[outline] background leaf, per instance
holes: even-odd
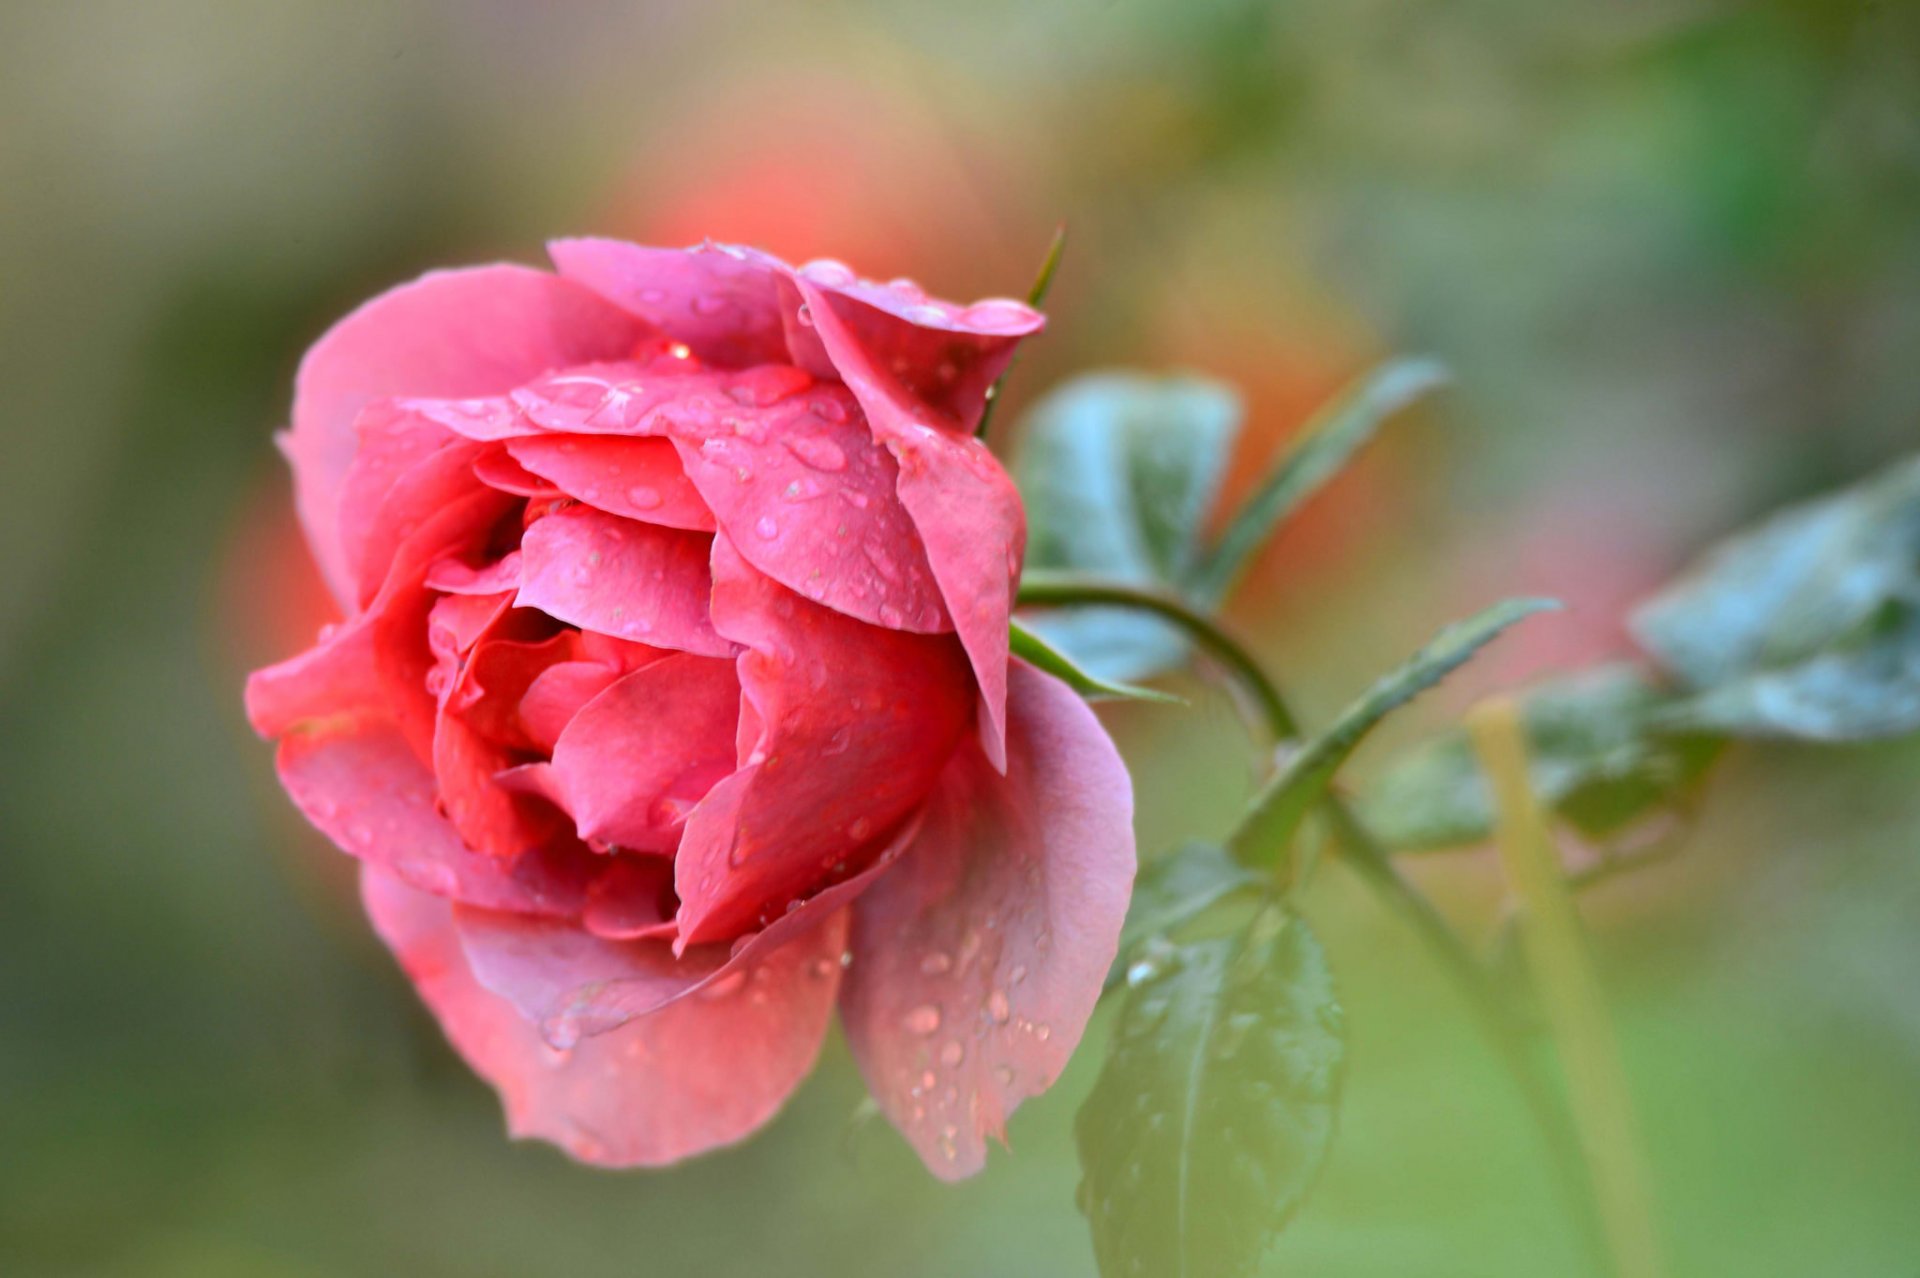
[[[1411,358],[1392,361],[1378,368],[1321,411],[1297,437],[1287,442],[1270,474],[1236,514],[1193,586],[1196,597],[1210,603],[1220,602],[1284,521],[1342,470],[1387,419],[1448,380],[1445,368],[1431,359]]]
[[[1277,904],[1264,909],[1237,935],[1166,948],[1155,971],[1143,973],[1127,997],[1109,1059],[1074,1125],[1083,1171],[1079,1200],[1092,1226],[1095,1253],[1103,1275],[1151,1275],[1155,1278],[1235,1278],[1252,1273],[1266,1248],[1308,1191],[1329,1147],[1344,1050],[1342,1019],[1323,952],[1304,922]]]
[[[1013,471],[1029,510],[1028,568],[1066,571],[1140,585],[1178,584],[1189,576],[1200,556],[1200,528],[1215,499],[1242,413],[1238,394],[1223,384],[1192,376],[1157,376],[1128,372],[1101,372],[1071,379],[1034,405],[1023,422]],[[1086,608],[1032,616],[1028,625],[1090,672],[1118,681],[1142,678],[1180,663],[1185,654],[1184,639],[1165,622],[1112,608]]]
[[[1638,610],[1632,622],[1640,642],[1692,695],[1662,714],[1668,726],[1744,736],[1779,736],[1834,741],[1890,736],[1920,728],[1920,458],[1914,458],[1841,493],[1783,512],[1712,550],[1698,565]]]
[[[1563,819],[1592,839],[1616,838],[1674,803],[1696,783],[1723,743],[1713,737],[1660,735],[1653,718],[1672,701],[1637,667],[1621,662],[1536,685],[1520,699],[1534,790]],[[1493,832],[1490,788],[1462,730],[1456,729],[1417,746],[1396,760],[1365,792],[1359,811],[1371,831],[1392,848],[1407,850],[1447,848],[1484,841]]]

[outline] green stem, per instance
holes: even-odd
[[[1400,875],[1386,850],[1337,794],[1329,793],[1320,803],[1343,858],[1380,901],[1415,933],[1468,1005],[1481,1032],[1511,1078],[1542,1139],[1568,1205],[1590,1246],[1599,1240],[1598,1218],[1579,1142],[1564,1109],[1528,1047],[1529,1033],[1452,928],[1424,896]],[[1257,707],[1267,729],[1278,742],[1299,737],[1300,725],[1277,684],[1243,645],[1215,620],[1168,592],[1121,582],[1034,572],[1022,580],[1018,596],[1020,605],[1045,606],[1107,605],[1148,612],[1174,624],[1228,672],[1244,695]]]
[[[1495,795],[1497,841],[1506,876],[1520,908],[1520,930],[1545,1013],[1565,1066],[1567,1089],[1593,1184],[1593,1192],[1608,1251],[1619,1273],[1630,1278],[1657,1278],[1663,1269],[1653,1218],[1652,1197],[1630,1091],[1604,993],[1565,876],[1553,851],[1547,824],[1531,782],[1525,733],[1516,704],[1498,697],[1473,709],[1466,726]]]

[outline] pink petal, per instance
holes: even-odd
[[[682,529],[711,532],[716,528],[714,517],[691,482],[673,445],[665,439],[562,435],[521,438],[508,442],[507,451],[526,470],[548,481],[564,493],[608,513],[630,519]]]
[[[371,624],[348,624],[326,631],[316,646],[286,661],[250,674],[245,693],[247,717],[256,732],[267,738],[282,736],[306,721],[337,716],[378,712],[386,702],[386,685],[382,677]]]
[[[672,852],[688,811],[734,767],[740,688],[732,662],[677,653],[621,678],[589,702],[569,722],[554,746],[549,778],[583,838],[596,845],[611,845],[651,852]]]
[[[516,592],[521,584],[521,565],[519,551],[511,551],[497,560],[474,567],[458,559],[445,559],[437,562],[429,569],[424,580],[427,587],[438,592],[462,595],[490,595]]]
[[[1026,305],[1006,299],[988,299],[965,306],[933,298],[908,279],[882,283],[858,279],[841,263],[825,261],[805,264],[797,271],[818,328],[819,309],[812,300],[820,297],[872,366],[889,372],[905,394],[952,419],[961,431],[971,433],[984,408],[986,392],[1005,370],[1019,341],[1044,327],[1044,316]],[[836,365],[842,367],[836,340],[822,329],[821,337]]]
[[[560,491],[556,486],[525,469],[506,450],[503,444],[496,443],[475,459],[473,468],[476,475],[483,483],[507,493],[532,498],[549,499],[560,495]]]
[[[581,1161],[612,1167],[666,1164],[741,1139],[769,1120],[810,1068],[825,1034],[838,981],[838,963],[820,961],[824,943],[837,944],[844,920],[822,929],[815,945],[792,945],[773,955],[744,987],[686,1000],[562,1053],[547,1046],[507,1002],[481,988],[467,966],[445,902],[415,892],[381,873],[363,873],[363,893],[370,917],[461,1055],[500,1093],[512,1134],[550,1140]]]
[[[580,709],[622,676],[618,670],[599,662],[587,661],[568,661],[549,666],[532,681],[520,703],[519,714],[523,728],[539,753],[550,754],[562,733]]]
[[[770,578],[830,608],[876,625],[931,634],[953,629],[915,526],[896,494],[899,470],[890,453],[876,444],[845,388],[828,384],[763,405],[748,403],[735,408],[732,428],[705,432],[675,429],[686,472],[742,557]],[[749,371],[798,375],[803,389],[811,380],[784,365]]]
[[[338,508],[341,552],[357,583],[356,601],[363,607],[380,589],[398,543],[448,497],[433,497],[433,489],[457,497],[461,482],[471,482],[471,477],[448,473],[446,465],[419,469],[459,440],[444,428],[383,399],[366,406],[354,424],[361,443],[344,477]],[[394,514],[383,517],[383,509],[405,476],[414,475]]]
[[[867,626],[795,595],[749,566],[721,533],[714,545],[715,627],[747,648],[738,660],[742,691],[764,728],[743,769],[716,786],[689,819],[675,863],[682,944],[730,938],[755,929],[827,884],[865,867],[897,823],[921,803],[967,725],[971,698],[962,655],[952,637],[916,635]]]
[[[1025,541],[1025,518],[1017,489],[985,447],[964,432],[971,419],[947,417],[875,361],[874,354],[816,283],[801,281],[817,330],[850,390],[858,398],[876,438],[891,450],[900,464],[899,497],[914,521],[947,608],[973,667],[983,706],[980,728],[983,747],[996,768],[1004,763],[1005,708],[1009,618]],[[1000,367],[1011,354],[1013,338],[1007,338],[1004,351],[983,367]]]
[[[436,808],[437,788],[433,774],[419,761],[400,734],[379,719],[346,716],[288,734],[281,742],[276,759],[282,786],[309,820],[347,853],[419,889],[489,908],[537,913],[575,914],[579,909],[600,860],[576,844],[558,844],[516,859],[486,856],[470,850]]]
[[[1126,769],[1094,715],[1064,684],[1016,661],[1011,679],[1008,767],[998,776],[977,749],[958,753],[929,804],[923,831],[904,857],[854,904],[854,959],[841,999],[848,1041],[875,1098],[935,1174],[950,1180],[973,1174],[984,1164],[986,1136],[997,1136],[1019,1102],[1050,1087],[1077,1044],[1117,949],[1135,867],[1131,789]]]
[[[619,855],[608,858],[611,864],[593,882],[580,918],[583,926],[595,936],[617,941],[672,938],[676,933],[674,918],[678,903],[672,889],[673,872],[670,859]]]
[[[538,609],[563,622],[607,634],[710,656],[728,656],[734,648],[714,631],[709,615],[709,535],[630,521],[584,506],[573,506],[538,519],[526,530],[521,544],[523,580],[517,605]]]
[[[477,852],[496,857],[515,858],[547,844],[565,830],[562,816],[550,805],[531,795],[506,789],[495,782],[496,776],[519,761],[512,752],[486,737],[443,705],[438,716],[433,746],[433,761],[440,806],[464,843]]]
[[[340,537],[339,504],[343,483],[360,442],[352,426],[362,409],[375,400],[402,395],[444,397],[499,395],[548,369],[613,357],[632,349],[649,327],[570,281],[523,267],[498,265],[458,271],[433,273],[374,298],[335,325],[307,353],[298,372],[292,426],[284,442],[294,469],[298,509],[322,573],[343,605],[354,601],[353,572]]]
[[[584,238],[552,241],[547,249],[559,272],[688,345],[700,360],[726,365],[786,362],[786,345],[775,272],[756,256],[727,246],[704,245],[688,249],[648,248],[616,240]]]

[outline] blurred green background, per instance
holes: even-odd
[[[1075,368],[1185,366],[1240,382],[1253,409],[1237,488],[1314,403],[1388,351],[1436,353],[1460,378],[1442,405],[1389,438],[1280,542],[1237,606],[1306,709],[1323,716],[1442,621],[1508,592],[1556,593],[1576,606],[1517,635],[1387,734],[1406,741],[1488,689],[1624,651],[1623,610],[1704,542],[1778,503],[1862,474],[1920,440],[1920,11],[1901,2],[1071,0],[740,5],[725,1],[9,3],[0,7],[0,563],[0,1272],[12,1275],[1087,1275],[1093,1262],[1073,1201],[1072,1110],[1090,1083],[1105,1023],[1058,1088],[1012,1123],[1013,1151],[963,1187],[936,1184],[881,1122],[858,1122],[859,1081],[838,1043],[785,1114],[755,1142],[667,1173],[599,1174],[505,1139],[493,1097],[457,1063],[359,917],[344,860],[298,823],[239,713],[243,671],[302,646],[324,616],[291,531],[284,475],[270,445],[303,346],[361,297],[429,267],[537,254],[546,235],[601,231],[674,244],[710,234],[917,278],[949,296],[1022,292],[1058,219],[1073,230],[1050,331],[1019,369],[1008,411]],[[1683,856],[1587,899],[1651,1147],[1661,1225],[1678,1274],[1920,1274],[1920,745],[1822,751],[1742,749],[1720,768]],[[1335,959],[1354,1039],[1341,1135],[1321,1186],[1270,1258],[1272,1274],[1534,1276],[1572,1272],[1571,1250],[1534,1141],[1458,1002],[1398,929],[1331,870],[1305,903]],[[1201,691],[1190,710],[1127,709],[1109,716],[1137,772],[1143,848],[1223,829],[1252,774],[1229,707]],[[1489,857],[1469,852],[1413,867],[1477,937],[1497,930],[1501,891]]]

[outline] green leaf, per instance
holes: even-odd
[[[1554,600],[1522,598],[1504,601],[1447,627],[1403,665],[1376,683],[1326,730],[1294,752],[1256,798],[1247,815],[1229,841],[1229,849],[1241,862],[1252,865],[1276,865],[1287,852],[1305,814],[1323,796],[1335,773],[1364,738],[1387,715],[1446,677],[1502,632],[1527,616],[1561,606]]]
[[[1446,369],[1433,360],[1414,358],[1394,361],[1382,366],[1321,411],[1285,449],[1270,474],[1236,514],[1193,586],[1195,597],[1213,604],[1222,601],[1281,524],[1348,464],[1387,419],[1448,380]]]
[[[1602,840],[1617,838],[1664,811],[1692,789],[1722,745],[1712,737],[1661,735],[1654,721],[1671,703],[1671,696],[1656,688],[1641,669],[1623,662],[1537,685],[1519,703],[1528,741],[1533,791],[1586,837]],[[1492,835],[1493,817],[1490,788],[1464,732],[1455,729],[1410,750],[1368,787],[1359,808],[1367,827],[1388,846],[1403,850],[1450,848],[1484,841]]]
[[[1083,1173],[1078,1200],[1092,1227],[1095,1252],[1102,1275],[1151,1275],[1155,1278],[1238,1278],[1253,1273],[1267,1247],[1309,1191],[1330,1144],[1345,1049],[1342,1018],[1322,949],[1303,921],[1273,903],[1234,936],[1160,948],[1155,965],[1132,981],[1108,1060],[1074,1127]]]
[[[1142,585],[1178,584],[1196,569],[1200,553],[1200,528],[1217,494],[1241,412],[1238,397],[1223,384],[1187,376],[1156,377],[1122,371],[1080,376],[1052,392],[1032,408],[1023,424],[1014,470],[1030,516],[1026,565]],[[1033,616],[1028,625],[1089,672],[1117,681],[1142,678],[1180,663],[1187,651],[1182,636],[1165,622],[1117,608],[1088,608]]]
[[[1141,960],[1139,950],[1143,944],[1170,934],[1236,893],[1262,885],[1265,880],[1236,861],[1218,844],[1194,842],[1144,863],[1136,880],[1115,963],[1107,982],[1111,987]]]
[[[1920,458],[1914,458],[1843,492],[1783,512],[1710,552],[1694,568],[1639,609],[1632,620],[1638,639],[1690,694],[1661,713],[1669,729],[1831,741],[1885,737],[1920,729]]]
[[[1064,222],[1058,225],[1039,269],[1027,295],[1027,303],[1036,310],[1041,308],[1050,292],[1063,255],[1067,237],[1067,228]],[[986,439],[993,415],[1006,381],[1018,359],[1017,354],[1011,358],[998,379],[987,389],[980,419],[975,428],[975,438]]]
[[[1010,652],[1039,669],[1060,679],[1087,700],[1128,699],[1177,704],[1183,704],[1181,698],[1156,690],[1103,679],[1083,669],[1017,620],[1010,622]]]

